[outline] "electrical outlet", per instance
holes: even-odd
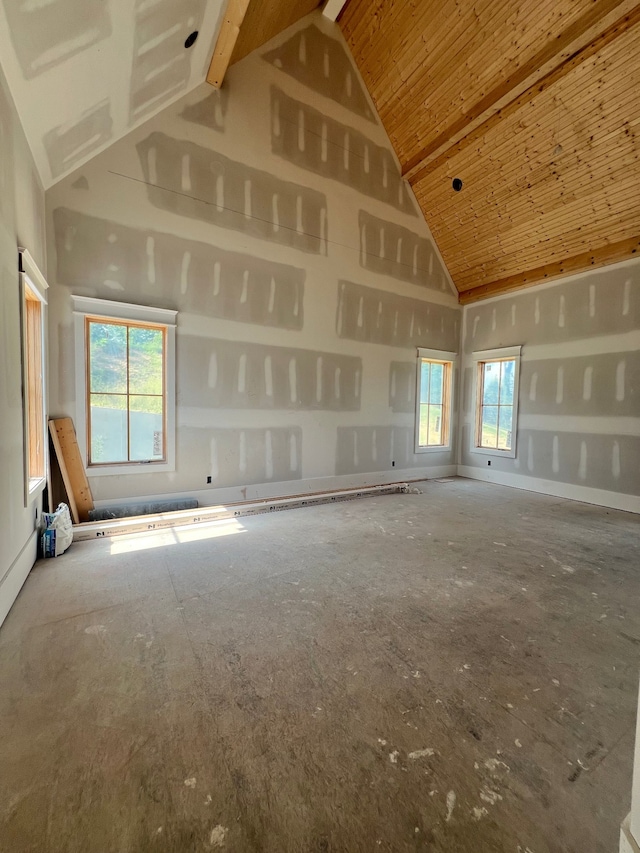
[[[395,467],[395,461],[392,461],[392,467]]]
[[[212,478],[211,476],[207,476],[207,484],[211,484],[212,482]]]
[[[488,460],[487,463],[488,466],[491,466],[491,460]]]

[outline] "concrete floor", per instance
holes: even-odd
[[[75,544],[65,556],[36,565],[0,634],[0,850],[10,853],[157,853],[222,850],[273,853],[411,851],[613,852],[621,820],[629,808],[640,644],[638,516],[460,479],[421,484],[425,493],[375,498],[253,517],[190,531]]]

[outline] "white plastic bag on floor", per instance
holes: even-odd
[[[68,504],[60,503],[54,513],[41,513],[41,525],[43,529],[41,539],[43,557],[57,557],[67,550],[73,539],[73,528]]]

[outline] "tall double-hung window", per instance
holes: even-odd
[[[84,452],[89,474],[129,473],[154,470],[173,470],[175,437],[175,320],[176,312],[82,297],[73,297],[76,316],[77,382],[78,412],[76,423],[79,443]]]
[[[474,353],[473,358],[476,366],[475,389],[475,424],[473,449],[479,452],[515,457],[516,447],[519,372],[520,362],[520,346]]]
[[[453,371],[456,353],[419,348],[418,355],[416,386],[415,451],[419,452],[449,449],[451,442],[451,414]]]

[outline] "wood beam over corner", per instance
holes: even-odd
[[[412,185],[422,179],[428,171],[429,167],[436,159],[440,162],[470,134],[483,129],[484,125],[515,101],[524,96],[530,99],[537,93],[539,85],[545,77],[554,81],[580,62],[592,55],[596,51],[589,49],[592,45],[598,49],[626,31],[637,22],[640,6],[637,0],[601,0],[556,38],[547,43],[541,51],[520,67],[518,71],[469,107],[468,111],[410,159],[403,167],[402,174]]]
[[[228,0],[225,13],[214,50],[206,80],[210,84],[216,88],[220,89],[230,63],[232,54],[244,19],[249,5],[250,0]]]
[[[519,290],[559,278],[586,272],[591,268],[597,268],[627,260],[640,256],[640,237],[636,237],[607,245],[590,252],[582,253],[567,259],[555,262],[489,283],[463,290],[459,295],[459,304],[468,304],[500,294]]]
[[[347,0],[326,0],[323,10],[323,15],[332,21],[336,22],[346,4]]]

